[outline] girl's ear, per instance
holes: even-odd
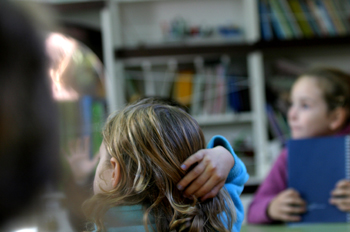
[[[335,108],[331,114],[331,121],[329,126],[332,131],[336,131],[342,128],[342,127],[346,121],[348,114],[347,110],[345,108],[341,107],[337,107],[336,110]]]
[[[110,160],[110,162],[112,166],[112,178],[111,176],[112,184],[113,188],[115,188],[119,182],[120,178],[120,166],[117,160],[115,159],[117,158],[112,157]]]

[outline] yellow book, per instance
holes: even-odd
[[[307,37],[311,37],[315,36],[315,35],[311,26],[309,23],[304,11],[298,0],[290,0],[289,3],[292,10],[302,31],[304,36]]]
[[[179,72],[175,79],[173,96],[175,100],[176,100],[180,103],[187,106],[190,105],[192,97],[192,92],[193,86],[192,88],[193,82],[193,78],[194,74],[193,71],[182,71],[180,72]]]

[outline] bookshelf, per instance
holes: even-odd
[[[127,102],[128,77],[131,70],[145,71],[143,67],[146,61],[153,71],[163,65],[162,73],[166,68],[169,60],[175,60],[178,66],[191,66],[195,70],[193,63],[196,58],[200,57],[205,60],[218,59],[223,56],[228,56],[232,60],[239,59],[245,66],[245,77],[248,82],[250,111],[236,112],[229,112],[218,114],[204,114],[194,115],[201,126],[207,139],[214,134],[222,134],[233,143],[237,137],[247,136],[252,146],[254,154],[251,164],[250,171],[252,184],[259,183],[264,177],[270,167],[269,160],[265,109],[264,90],[264,78],[263,57],[261,52],[256,47],[260,39],[258,11],[258,2],[254,0],[192,0],[188,1],[160,0],[110,0],[106,5],[101,14],[105,66],[109,77],[107,81],[107,96],[110,110],[112,111],[122,108]],[[184,18],[188,20],[188,24],[197,24],[202,22],[224,23],[228,21],[237,25],[244,33],[239,39],[215,40],[206,39],[200,40],[188,38],[173,42],[165,41],[159,25],[165,21],[169,22],[180,14]],[[205,12],[196,14],[192,12]]]
[[[275,36],[268,40],[264,39],[262,29],[262,13],[259,16],[259,8],[260,0],[192,0],[188,1],[180,0],[111,0],[107,1],[88,1],[65,3],[56,1],[53,5],[61,12],[69,15],[73,10],[92,10],[101,13],[99,18],[88,19],[88,21],[95,21],[100,25],[103,37],[104,60],[108,75],[107,82],[107,96],[109,108],[112,111],[123,107],[127,101],[125,83],[126,75],[129,70],[136,67],[141,67],[145,60],[151,63],[152,69],[156,66],[166,66],[169,60],[174,59],[179,63],[191,63],[198,56],[208,59],[225,55],[238,58],[245,61],[247,76],[249,83],[251,111],[232,114],[218,115],[201,115],[195,116],[207,136],[215,133],[220,133],[233,140],[234,135],[230,131],[250,130],[256,153],[254,161],[254,173],[249,184],[258,184],[270,168],[272,158],[268,148],[267,129],[267,119],[265,112],[264,86],[266,75],[266,62],[270,59],[276,59],[287,54],[301,54],[328,49],[319,56],[328,56],[328,50],[341,49],[349,44],[350,35],[346,33],[329,36],[294,36],[290,38],[279,38]],[[226,15],[232,21],[237,23],[244,31],[243,38],[238,41],[229,40],[219,41],[204,40],[200,41],[187,39],[169,43],[163,41],[160,26],[162,20],[171,20],[179,11],[183,11],[190,21],[195,23],[203,20],[202,16],[194,17],[187,16],[198,11],[208,12],[209,7],[214,13],[205,15],[208,22],[215,18],[223,19]],[[167,8],[171,8],[167,16],[163,13]],[[217,16],[216,11],[222,12],[222,16]],[[271,18],[271,12],[263,15]],[[279,4],[286,1],[277,0]],[[344,8],[343,16],[348,9]],[[344,0],[335,0],[340,2]]]

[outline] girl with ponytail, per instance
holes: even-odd
[[[248,177],[245,166],[235,154],[226,139],[220,136],[215,136],[209,143],[209,147],[220,145],[229,150],[232,162],[224,164],[233,167],[228,176],[225,185],[214,198],[203,201],[194,197],[186,198],[177,185],[192,166],[186,171],[182,164],[193,154],[206,147],[203,134],[197,122],[188,114],[178,107],[158,103],[148,99],[144,99],[125,108],[121,111],[109,117],[103,133],[104,139],[100,149],[101,159],[97,168],[94,183],[94,191],[95,195],[83,205],[87,216],[94,224],[94,231],[205,231],[239,231],[243,220],[243,207],[240,201],[239,196]]]

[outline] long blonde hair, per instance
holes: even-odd
[[[156,231],[231,231],[235,218],[235,214],[233,202],[226,190],[222,189],[216,197],[202,202],[195,199],[191,200],[183,197],[182,192],[176,188],[176,184],[187,174],[179,167],[189,156],[201,149],[205,148],[205,140],[202,132],[196,121],[187,113],[177,107],[152,102],[152,99],[145,99],[137,103],[130,105],[118,113],[110,116],[103,132],[105,145],[109,155],[116,158],[120,166],[121,178],[116,188],[110,191],[95,195],[85,203],[84,207],[88,216],[100,229],[104,230],[103,217],[107,210],[112,207],[124,205],[134,205],[141,204],[145,207],[144,220],[145,230],[148,231],[148,225],[150,224],[149,215],[155,219]]]

